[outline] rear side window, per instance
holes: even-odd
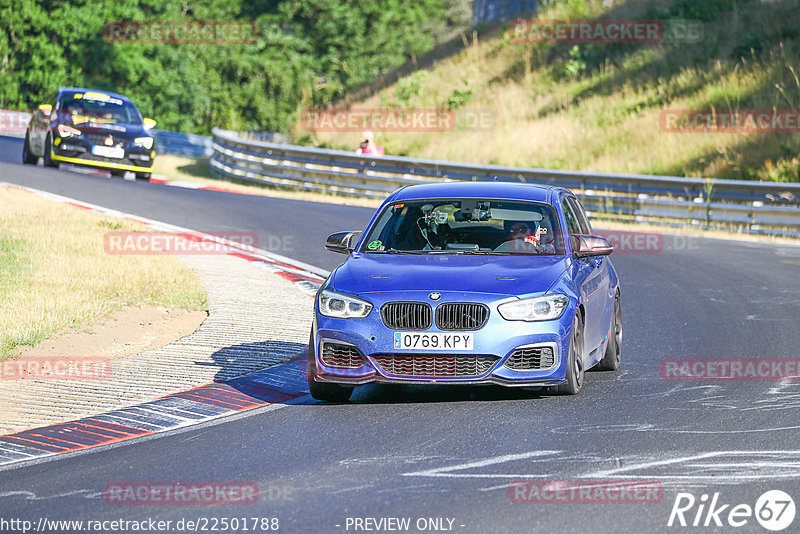
[[[579,225],[578,220],[571,206],[568,202],[567,198],[562,199],[562,207],[566,221],[569,233],[572,234],[578,234],[582,233],[581,229]]]
[[[592,229],[582,205],[576,198],[572,197],[568,197],[567,200],[569,204],[573,207],[574,212],[577,222],[582,234],[592,235]]]

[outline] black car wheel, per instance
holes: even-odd
[[[112,176],[119,177],[125,177],[126,171],[124,170],[114,169],[110,169],[110,173]]]
[[[143,173],[137,172],[135,176],[137,180],[149,180],[151,176],[151,173]]]
[[[313,398],[324,401],[339,402],[345,402],[349,400],[354,388],[331,383],[318,382],[315,380],[316,372],[315,344],[313,336],[313,332],[309,340],[308,357],[308,382],[309,390]]]
[[[51,145],[51,136],[48,132],[45,143],[44,149],[43,162],[45,167],[58,168],[59,163],[52,160],[51,157],[52,146]]]
[[[602,360],[597,365],[597,370],[608,371],[613,371],[618,369],[621,361],[622,327],[621,302],[619,294],[616,296],[614,304],[614,310],[612,320],[611,331],[607,345],[605,354]]]
[[[30,150],[29,134],[27,131],[26,133],[23,146],[22,156],[22,160],[24,164],[31,164],[35,165],[38,161],[38,157],[33,154]]]
[[[569,395],[574,395],[578,393],[583,385],[584,377],[583,350],[583,321],[579,311],[573,321],[566,376],[567,382],[556,387],[556,392],[560,394]]]

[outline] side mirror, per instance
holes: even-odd
[[[578,257],[585,257],[606,256],[611,254],[615,249],[608,240],[600,236],[588,235],[572,235],[573,253]]]
[[[38,106],[38,110],[42,115],[43,116],[49,116],[52,112],[52,105],[48,104],[42,104]]]
[[[155,127],[157,123],[154,119],[145,117],[144,119],[143,117],[143,127],[148,130],[153,128]]]
[[[348,254],[352,251],[362,235],[362,231],[353,231],[349,232],[339,232],[331,235],[326,239],[325,248],[330,251],[339,253]]]

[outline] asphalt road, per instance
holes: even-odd
[[[741,528],[730,527],[728,514],[736,504],[753,506],[766,490],[781,490],[800,500],[800,384],[795,381],[674,381],[661,378],[660,363],[667,358],[800,358],[800,247],[666,236],[663,250],[612,256],[622,281],[624,335],[622,369],[617,373],[589,373],[582,394],[571,398],[493,387],[459,388],[454,387],[372,386],[357,389],[351,403],[335,405],[302,399],[300,403],[259,410],[209,425],[0,471],[0,519],[165,520],[232,517],[279,518],[279,532],[390,532],[356,527],[355,518],[411,518],[411,532],[435,531],[427,519],[444,518],[441,529],[467,533],[516,532],[768,532],[751,516]],[[333,230],[363,228],[370,210],[340,206],[174,188],[4,163],[17,158],[19,142],[1,139],[0,179],[200,230],[254,230],[261,236],[289,236],[295,247],[280,253],[329,269],[341,258],[321,250],[324,237]],[[234,481],[258,483],[262,495],[256,504],[233,506],[112,505],[103,500],[103,487],[118,481]],[[578,480],[652,481],[663,488],[663,499],[654,503],[513,503],[509,496],[508,484],[518,480],[569,481]],[[674,504],[681,493],[692,494],[698,502],[683,514],[690,526],[703,505],[697,528],[666,527]],[[718,516],[706,517],[716,492],[716,509],[728,504]],[[785,532],[798,532],[799,517]]]

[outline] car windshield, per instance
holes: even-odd
[[[60,109],[63,114],[71,119],[74,124],[78,125],[85,122],[140,124],[141,118],[136,108],[129,102],[101,93],[73,93],[65,94],[62,98]]]
[[[403,253],[426,254],[444,253],[459,254],[546,255],[565,255],[564,242],[555,210],[547,204],[532,202],[486,199],[433,199],[400,202],[387,206],[369,232],[360,251],[368,253]]]

